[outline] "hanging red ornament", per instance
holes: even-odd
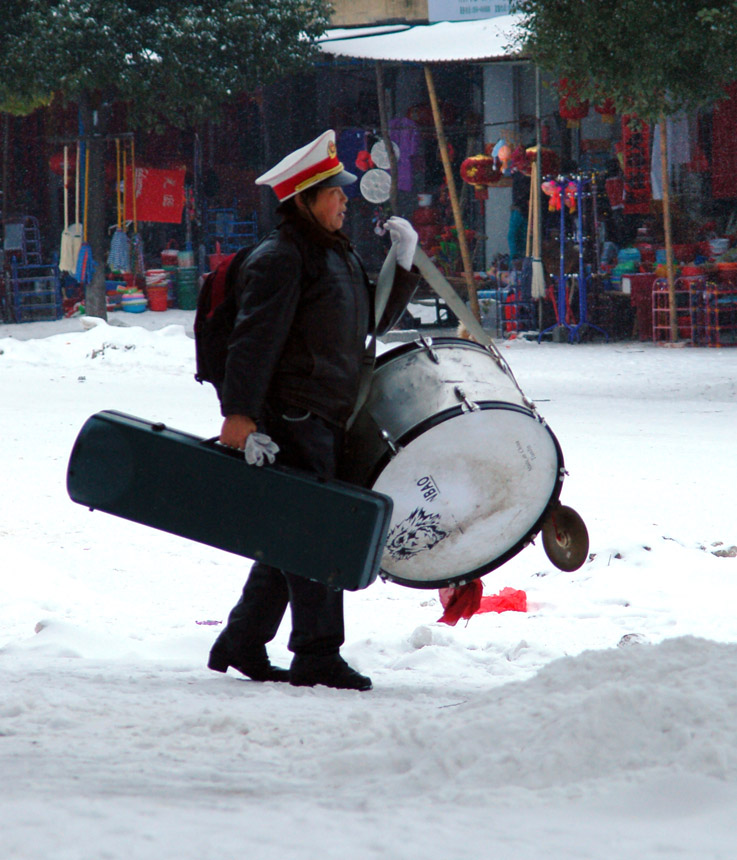
[[[502,172],[497,165],[497,161],[491,155],[479,154],[465,159],[461,164],[460,173],[463,181],[473,186],[479,199],[485,199],[488,186],[497,184],[503,176]]]
[[[616,115],[616,111],[613,100],[608,96],[594,106],[595,111],[601,116],[603,121],[608,124],[613,124]]]
[[[557,85],[560,97],[559,102],[559,113],[562,118],[566,120],[568,128],[578,128],[580,125],[580,120],[587,116],[589,111],[589,101],[586,99],[581,99],[578,93],[578,88],[576,83],[566,78],[561,78]]]
[[[54,173],[63,177],[64,169],[64,151],[59,151],[50,156],[49,161],[49,169]],[[67,175],[73,175],[76,171],[76,150],[69,149],[67,156]]]
[[[577,204],[577,187],[575,182],[571,181],[566,183],[555,180],[550,180],[542,183],[541,188],[544,193],[550,197],[548,208],[550,212],[560,211],[563,201],[571,213],[575,212]]]
[[[541,177],[557,174],[560,170],[560,159],[558,155],[554,150],[542,146],[541,151]],[[525,157],[530,166],[537,158],[537,146],[530,146],[525,151]]]
[[[376,166],[375,165],[369,151],[363,150],[357,154],[355,165],[358,169],[364,172]]]
[[[541,190],[550,198],[548,206],[548,210],[551,212],[560,211],[561,205],[561,198],[560,187],[557,182],[553,180],[550,180],[542,183]]]

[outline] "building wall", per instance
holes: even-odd
[[[428,17],[428,0],[332,0],[334,11],[331,17],[331,26],[338,27],[361,25],[369,25],[387,21],[426,22]]]

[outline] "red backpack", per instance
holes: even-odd
[[[225,257],[214,270],[206,275],[198,296],[194,324],[196,363],[195,379],[201,383],[207,381],[213,384],[219,396],[224,380],[228,349],[228,340],[233,329],[239,306],[238,273],[242,264],[255,246],[242,249]]]

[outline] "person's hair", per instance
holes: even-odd
[[[293,217],[299,214],[295,195],[280,203],[277,207],[276,212],[280,215],[286,217]],[[321,186],[318,184],[311,186],[299,193],[305,204],[309,207],[313,204],[317,197]]]

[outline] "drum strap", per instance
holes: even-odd
[[[374,317],[370,341],[364,353],[357,400],[353,411],[345,427],[350,428],[366,400],[371,386],[376,356],[376,329],[387,305],[394,281],[396,266],[396,247],[392,245],[386,257],[377,281],[374,299]]]
[[[493,340],[484,330],[481,325],[458,294],[419,245],[415,252],[414,263],[430,286],[464,325],[468,331],[477,342],[491,349],[496,353],[496,349]]]
[[[530,408],[534,409],[517,382],[509,366],[499,351],[491,336],[487,334],[479,322],[455,290],[419,245],[415,252],[413,263],[419,270],[425,280],[463,324],[474,339],[480,344],[487,347],[501,369],[507,374],[517,387]]]
[[[464,325],[473,338],[480,344],[487,347],[499,365],[503,369],[522,392],[509,366],[497,348],[492,338],[488,335],[462,299],[419,245],[416,249],[413,262],[429,285]],[[366,401],[371,386],[376,353],[376,326],[381,318],[389,298],[394,280],[396,265],[396,248],[392,245],[383,264],[377,283],[374,306],[374,328],[370,342],[365,353],[355,408],[346,425],[349,429]]]

